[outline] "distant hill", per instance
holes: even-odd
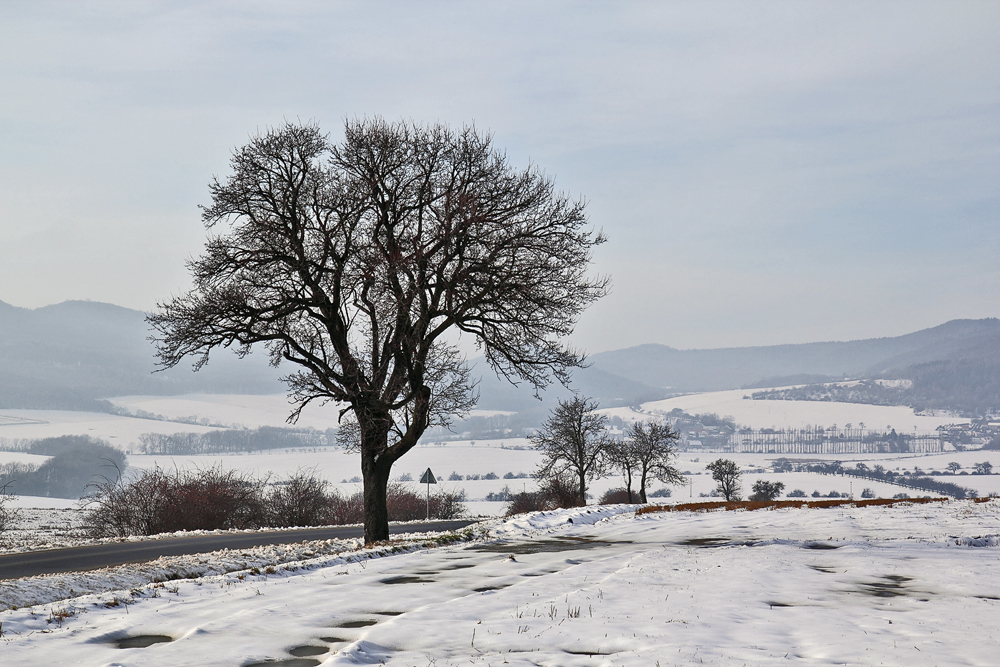
[[[773,386],[786,380],[810,380],[876,376],[923,363],[958,358],[976,358],[1000,348],[1000,320],[993,318],[978,320],[954,320],[936,327],[897,337],[851,341],[736,348],[683,350],[652,344],[595,354],[589,358],[594,368],[616,374],[630,380],[676,392],[711,391],[765,385],[762,380],[769,378],[767,386]]]
[[[221,393],[270,393],[283,391],[277,372],[268,365],[263,355],[255,354],[242,361],[228,353],[214,354],[211,363],[198,373],[191,373],[187,366],[156,374],[153,349],[143,312],[98,302],[69,301],[37,309],[22,309],[0,302],[0,408],[100,409],[110,407],[100,400],[112,396],[134,394],[172,394],[196,392]]]
[[[793,385],[812,385],[846,379],[910,379],[914,385],[908,390],[878,390],[878,396],[864,402],[890,401],[918,408],[946,409],[978,414],[1000,406],[1000,320],[994,318],[978,320],[957,320],[902,336],[852,341],[735,348],[681,350],[662,345],[651,344],[590,355],[590,367],[574,373],[574,387],[583,394],[595,397],[605,406],[639,403],[660,395],[744,388],[763,388]],[[531,390],[505,387],[488,378],[483,381],[480,407],[521,411],[531,405],[542,406],[536,399],[532,404]],[[797,397],[829,395],[816,389],[798,393]],[[859,393],[843,392],[846,400],[858,400]],[[567,392],[558,388],[552,393],[560,397]],[[553,402],[547,395],[546,406]]]
[[[932,407],[960,404],[981,409],[995,405],[993,394],[1000,385],[1000,319],[957,320],[900,337],[759,347],[683,350],[653,344],[594,354],[589,359],[590,367],[573,372],[573,389],[598,400],[604,406],[632,405],[677,393],[814,383],[845,378],[903,378],[912,380],[918,393],[907,399]],[[196,374],[185,365],[155,375],[153,348],[143,312],[103,303],[72,301],[42,308],[23,310],[0,301],[0,408],[108,409],[102,398],[131,394],[230,393],[284,393],[279,371],[270,367],[263,354],[256,353],[241,361],[226,351],[214,354],[209,365]],[[515,387],[498,378],[479,360],[473,360],[474,372],[481,376],[479,408],[520,412],[543,412],[570,392],[556,384],[543,394],[544,401],[535,399],[531,387]]]

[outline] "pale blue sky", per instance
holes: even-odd
[[[336,138],[344,117],[369,114],[487,127],[516,164],[538,163],[567,191],[587,197],[591,218],[611,239],[597,252],[595,270],[612,275],[614,292],[584,316],[574,341],[592,352],[649,342],[691,348],[891,336],[961,317],[1000,315],[1000,2],[939,3],[461,2],[3,3],[0,7],[0,300],[28,308],[84,297],[144,309],[187,286],[183,258],[199,252],[204,236],[197,205],[206,203],[209,178],[226,171],[229,152],[258,129],[289,119],[316,120]]]

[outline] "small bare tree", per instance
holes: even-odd
[[[537,474],[539,478],[546,479],[570,473],[578,484],[578,505],[586,505],[587,482],[603,473],[609,449],[612,443],[606,432],[606,417],[595,412],[598,407],[597,403],[585,397],[576,396],[568,401],[560,400],[550,416],[536,434],[531,437],[532,444],[543,454],[543,462]]]
[[[741,473],[738,464],[734,461],[727,459],[719,459],[708,464],[705,467],[712,472],[713,480],[717,482],[717,490],[725,497],[726,501],[740,500],[741,487],[740,482]]]
[[[639,502],[647,502],[647,483],[651,477],[667,484],[683,484],[686,478],[671,464],[671,459],[676,456],[676,446],[679,436],[668,424],[651,421],[633,423],[628,428],[624,439],[611,445],[608,452],[608,458],[611,463],[623,471],[629,502],[633,502],[632,484],[635,476],[639,478]]]
[[[554,378],[567,385],[571,368],[581,365],[583,356],[563,344],[584,308],[606,292],[607,279],[586,277],[592,249],[605,238],[588,227],[583,204],[555,191],[552,180],[534,168],[515,169],[487,136],[468,126],[461,130],[371,119],[346,122],[343,142],[333,145],[316,126],[288,124],[257,137],[233,154],[231,177],[211,184],[212,203],[202,213],[211,234],[204,254],[188,263],[195,284],[190,292],[161,305],[148,319],[155,330],[162,367],[172,367],[191,356],[201,368],[213,350],[231,346],[244,356],[258,343],[266,347],[273,365],[291,363],[297,370],[285,377],[293,404],[292,422],[311,401],[341,403],[350,441],[361,455],[366,543],[389,539],[386,489],[393,464],[413,448],[428,427],[445,424],[474,405],[475,397],[468,367],[448,337],[458,331],[474,338],[492,369],[512,382],[525,381],[539,390]]]

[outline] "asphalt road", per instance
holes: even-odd
[[[325,540],[363,537],[363,528],[359,526],[211,535],[159,539],[137,542],[125,542],[11,554],[0,556],[0,580],[12,579],[37,575],[90,570],[106,567],[154,560],[162,556],[173,556],[203,553],[224,549],[240,549],[267,545],[297,543],[306,540]],[[455,530],[471,525],[475,521],[435,521],[394,526],[390,526],[390,534]]]

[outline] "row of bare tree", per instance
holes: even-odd
[[[667,484],[682,484],[686,480],[671,462],[676,456],[676,446],[679,436],[669,424],[657,422],[635,422],[628,426],[623,438],[613,438],[607,430],[607,417],[597,412],[598,404],[587,397],[577,396],[567,401],[560,401],[544,424],[531,439],[536,448],[542,452],[544,458],[538,474],[544,486],[552,486],[555,480],[570,477],[574,480],[576,505],[585,505],[588,483],[612,471],[619,472],[624,476],[628,502],[647,502],[647,483],[654,479]],[[633,487],[638,482],[638,492],[634,496]]]

